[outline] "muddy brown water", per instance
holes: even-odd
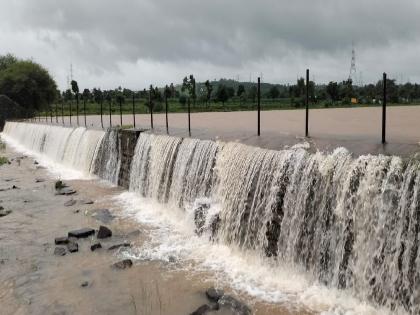
[[[162,261],[135,261],[132,268],[124,270],[114,270],[109,266],[122,259],[121,251],[110,252],[106,248],[110,245],[124,241],[130,242],[138,248],[147,237],[147,229],[132,221],[118,216],[119,212],[118,206],[112,202],[112,197],[122,192],[120,188],[110,186],[95,180],[79,180],[65,181],[78,192],[72,196],[56,196],[54,186],[56,179],[47,170],[34,164],[34,160],[6,148],[0,154],[12,160],[12,164],[0,166],[0,206],[12,210],[11,214],[0,218],[0,296],[1,314],[162,314],[175,315],[189,314],[200,306],[208,302],[204,293],[207,287],[218,285],[210,272],[204,273],[190,272],[177,263],[172,265]],[[60,257],[53,254],[55,249],[54,238],[67,235],[68,231],[84,227],[98,228],[103,223],[92,217],[96,209],[109,208],[115,217],[107,226],[113,230],[113,238],[101,241],[103,248],[94,252],[90,251],[90,245],[97,241],[95,237],[78,240],[79,251]],[[254,314],[262,315],[275,314],[284,315],[301,314],[311,314],[309,311],[296,306],[265,303],[225,287],[225,291],[250,305]],[[63,204],[71,198],[78,200],[87,199],[95,200],[94,204],[67,207]],[[208,314],[232,314],[227,309]],[[80,285],[85,281],[89,282],[85,288]],[[37,177],[46,181],[36,182]],[[14,184],[18,189],[10,189]]]

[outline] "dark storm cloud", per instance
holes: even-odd
[[[306,66],[310,63],[324,71],[345,58],[346,64],[343,68],[348,68],[348,57],[352,39],[356,44],[359,54],[366,53],[366,60],[379,51],[383,61],[400,57],[390,48],[405,47],[418,50],[420,39],[420,1],[357,0],[351,1],[329,0],[299,0],[295,1],[273,0],[215,0],[209,1],[187,0],[125,0],[121,1],[85,0],[59,1],[55,0],[18,0],[5,5],[6,9],[0,15],[4,28],[0,33],[15,32],[37,36],[37,41],[61,53],[66,50],[70,59],[83,66],[85,72],[99,74],[103,71],[122,71],[121,63],[136,64],[136,62],[169,63],[174,72],[176,68],[187,69],[192,62],[207,68],[214,67],[215,77],[220,68],[239,72],[251,64],[258,65],[264,69],[270,68],[267,61],[287,70],[291,63]],[[383,51],[388,49],[390,54],[384,56]],[[401,70],[405,70],[407,65],[402,64]],[[296,75],[292,72],[288,78],[292,78]]]

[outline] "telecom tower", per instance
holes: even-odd
[[[353,83],[355,83],[356,75],[356,58],[355,53],[354,42],[352,42],[352,51],[351,64],[349,74],[349,80],[352,80]]]

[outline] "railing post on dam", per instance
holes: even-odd
[[[133,122],[133,128],[136,128],[136,124],[135,109],[135,96],[133,92],[132,99],[132,106]]]
[[[112,116],[111,107],[112,99],[110,99],[109,102],[109,127],[112,127]]]
[[[103,125],[103,99],[101,96],[100,101],[100,113],[101,125],[102,129],[104,128]]]
[[[305,103],[306,107],[305,112],[305,137],[308,137],[309,135],[309,125],[308,127],[309,121],[309,69],[307,69],[306,72],[306,96]]]
[[[382,144],[385,144],[386,142],[386,115],[387,95],[387,75],[384,71],[383,76],[383,92],[382,111]]]
[[[260,136],[260,118],[261,100],[261,87],[260,89],[261,82],[260,77],[258,77],[257,90],[257,135]]]
[[[153,111],[152,96],[151,97],[152,91],[152,87],[150,87],[149,92],[149,105],[150,113],[151,125],[151,129],[153,129]]]
[[[120,95],[119,100],[119,104],[120,120],[120,126],[121,128],[123,124],[122,123],[122,98]]]
[[[87,127],[86,118],[86,98],[84,95],[83,99],[84,111],[84,123],[85,127]]]
[[[166,84],[165,91],[165,112],[166,126],[166,130],[167,134],[169,134],[168,119],[168,97],[167,93],[168,87]]]

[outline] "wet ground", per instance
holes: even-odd
[[[311,145],[312,150],[330,151],[341,146],[345,147],[356,155],[365,154],[390,154],[402,156],[407,156],[420,151],[420,129],[417,124],[420,118],[420,106],[393,106],[387,108],[386,138],[387,144],[381,145],[382,127],[382,111],[381,107],[314,109],[309,111],[309,138],[305,138],[305,110],[277,110],[261,112],[261,136],[257,137],[257,111],[191,113],[191,137],[203,139],[219,139],[227,141],[236,141],[265,148],[278,150],[287,145],[292,145],[306,141]],[[188,119],[186,113],[169,113],[169,131],[170,135],[188,136]],[[165,120],[165,114],[153,114],[154,132],[161,133],[166,133]],[[150,115],[136,115],[136,127],[147,129],[151,128]],[[97,116],[87,116],[87,126],[101,128],[101,117]],[[132,125],[134,120],[132,115],[122,115],[122,125]],[[69,117],[62,118],[52,119],[53,123],[69,125]],[[120,115],[113,115],[111,124],[115,126],[120,124]],[[103,125],[106,129],[109,125],[109,116],[103,115]],[[84,125],[84,118],[80,115],[79,120],[80,125]],[[72,117],[72,125],[76,126],[76,117]]]
[[[0,296],[1,314],[158,314],[179,315],[191,313],[200,306],[209,302],[205,295],[205,290],[212,286],[218,286],[211,273],[189,272],[179,261],[144,261],[134,260],[133,267],[122,270],[111,269],[112,264],[124,258],[124,249],[110,251],[107,247],[123,242],[130,242],[134,248],[139,248],[147,236],[147,228],[120,216],[121,209],[113,202],[112,197],[121,193],[120,189],[95,180],[66,181],[77,193],[71,196],[56,196],[54,185],[57,179],[31,159],[7,148],[0,151],[0,155],[8,157],[12,164],[0,166],[0,206],[13,212],[0,218]],[[87,227],[98,229],[100,225],[107,225],[113,232],[113,237],[100,241],[103,248],[92,252],[90,246],[98,241],[95,236],[77,240],[80,251],[62,256],[54,255],[55,246],[54,237],[67,236],[67,231]],[[297,306],[268,304],[224,287],[225,291],[248,304],[252,309],[254,314],[266,315],[310,314]],[[207,314],[233,314],[227,308]],[[69,206],[63,205],[71,199],[76,200],[76,204]],[[93,200],[94,204],[82,204],[80,200]],[[110,209],[112,216],[97,209]]]

